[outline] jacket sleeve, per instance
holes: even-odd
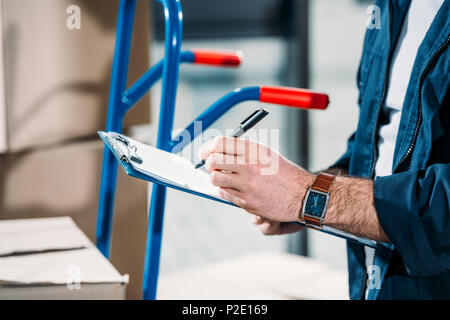
[[[450,164],[433,164],[425,170],[414,170],[383,177],[377,177],[374,181],[374,202],[380,222],[385,232],[402,257],[406,270],[410,276],[431,276],[450,269]]]

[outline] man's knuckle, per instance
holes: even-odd
[[[220,137],[216,137],[215,144],[214,142],[215,151],[218,151],[223,152],[226,145],[226,138],[228,137],[222,136],[218,136]]]
[[[219,182],[220,178],[219,173],[215,171],[213,171],[210,175],[210,180],[213,185],[217,185],[220,181]]]
[[[219,146],[220,137],[215,137],[212,142],[211,145],[211,149],[213,152],[218,150]]]
[[[208,157],[206,161],[205,162],[205,167],[207,171],[213,171],[214,169],[213,163],[211,157]]]
[[[215,166],[217,167],[217,165],[223,164],[223,160],[224,158],[222,154],[218,153],[214,153],[212,156],[212,160]]]
[[[215,167],[217,163],[217,153],[212,153],[209,158],[210,163],[212,167]]]

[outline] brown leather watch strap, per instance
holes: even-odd
[[[316,178],[311,188],[312,189],[328,193],[332,183],[335,178],[335,176],[329,174],[321,173],[316,177]]]
[[[319,219],[315,219],[307,216],[304,217],[305,225],[307,227],[313,229],[317,229],[321,230],[322,229],[322,225],[320,220]]]

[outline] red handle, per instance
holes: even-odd
[[[222,51],[208,50],[200,50],[196,49],[191,51],[194,53],[195,60],[194,58],[194,63],[199,64],[214,65],[218,66],[231,67],[236,67],[240,65],[242,61],[242,57],[243,55],[241,51],[233,52]]]
[[[282,87],[260,86],[260,97],[259,101],[264,102],[277,104],[284,105],[301,108],[312,109],[326,109],[329,103],[329,99],[328,95],[321,93],[316,93],[309,90],[296,88]]]

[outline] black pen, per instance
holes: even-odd
[[[244,120],[242,121],[240,125],[230,136],[236,138],[237,138],[241,137],[244,133],[250,129],[263,119],[263,118],[269,114],[270,113],[266,110],[262,108],[256,110],[249,116]],[[195,169],[199,168],[205,164],[205,160],[201,161],[195,165]]]

